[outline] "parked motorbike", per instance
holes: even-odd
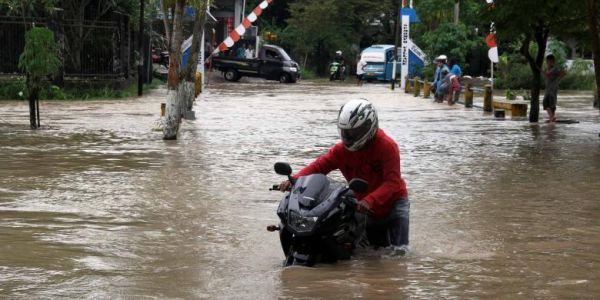
[[[168,69],[169,65],[169,52],[167,51],[162,51],[158,53],[156,52],[159,52],[155,49],[153,49],[152,52],[152,60],[154,64],[158,64]]]
[[[345,80],[345,76],[346,68],[345,64],[343,64],[333,61],[335,62],[330,63],[329,67],[330,77],[330,81],[337,80],[341,80],[341,81]]]
[[[369,183],[361,179],[356,178],[351,180],[348,187],[332,182],[325,175],[317,174],[301,177],[295,180],[291,176],[292,170],[289,164],[278,162],[274,167],[277,174],[288,176],[292,185],[280,201],[277,214],[280,219],[280,225],[272,225],[266,228],[270,231],[279,231],[281,246],[285,257],[284,266],[298,265],[305,266],[312,266],[316,263],[334,263],[340,260],[350,259],[353,251],[364,236],[366,219],[365,215],[356,213],[357,203],[354,192],[367,192]],[[279,190],[279,186],[275,185],[269,190]]]

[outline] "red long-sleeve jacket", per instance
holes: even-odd
[[[341,141],[331,148],[328,152],[320,157],[296,174],[295,178],[315,173],[326,174],[336,169],[340,170],[345,179],[349,181],[354,178],[360,178],[368,181],[369,185],[368,193],[356,194],[358,200],[367,200],[372,210],[375,218],[384,218],[389,212],[393,204],[398,200],[408,196],[406,185],[401,177],[399,148],[395,141],[388,136],[382,129],[378,129],[376,135],[363,149],[353,152],[346,149]]]

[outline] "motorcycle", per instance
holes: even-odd
[[[331,182],[324,174],[315,174],[301,177],[295,180],[291,176],[292,170],[289,164],[279,162],[274,165],[275,173],[287,176],[292,184],[279,203],[277,214],[280,219],[280,224],[267,226],[268,231],[279,231],[279,235],[282,249],[285,256],[284,266],[298,265],[303,266],[312,266],[316,263],[334,263],[340,260],[349,260],[354,250],[363,239],[366,222],[366,215],[356,213],[357,203],[354,192],[363,193],[368,190],[368,182],[357,178],[351,180],[348,187]],[[270,190],[279,190],[279,185],[274,185]]]
[[[152,60],[154,64],[158,64],[168,69],[169,65],[169,52],[167,51],[162,51],[157,53],[157,49],[152,49]]]
[[[329,67],[330,75],[330,81],[337,80],[345,81],[345,74],[346,68],[345,64],[343,64],[333,61],[335,62],[330,63]]]

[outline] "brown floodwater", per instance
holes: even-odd
[[[28,106],[23,102],[0,101],[0,298],[184,298],[281,299],[291,298],[442,299],[488,298],[519,299],[594,299],[600,296],[600,115],[592,110],[590,96],[559,97],[558,117],[579,120],[577,124],[530,124],[525,121],[497,121],[480,110],[437,104],[377,85],[354,86],[303,81],[295,85],[245,79],[236,84],[213,81],[195,104],[197,120],[184,122],[178,141],[163,141],[161,132],[154,130],[165,91],[161,88],[140,99],[111,101],[41,102],[42,130],[28,130]],[[411,254],[404,258],[389,257],[384,252],[362,251],[349,261],[312,268],[281,268],[282,256],[277,235],[266,231],[264,226],[278,222],[275,212],[281,194],[266,190],[282,178],[271,171],[274,161],[287,161],[298,170],[337,141],[335,121],[339,107],[348,99],[362,97],[372,100],[379,112],[380,126],[400,144],[403,176],[408,184],[411,201]]]

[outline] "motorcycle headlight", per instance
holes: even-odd
[[[318,218],[319,217],[304,217],[293,211],[291,211],[289,216],[288,225],[293,229],[298,232],[310,232],[315,226],[317,222]]]
[[[297,72],[297,68],[295,67],[290,67],[290,71],[295,72]]]

